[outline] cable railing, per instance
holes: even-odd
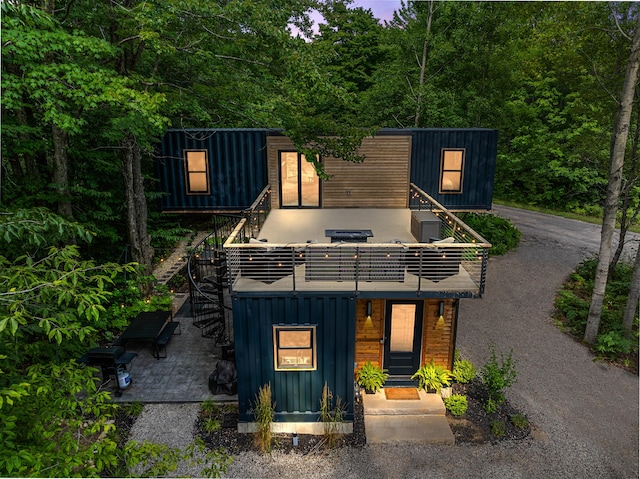
[[[232,291],[254,292],[265,291],[325,291],[329,290],[354,291],[412,291],[419,295],[427,293],[440,293],[455,296],[481,296],[484,290],[486,266],[490,244],[453,214],[415,185],[411,185],[410,198],[411,209],[431,211],[440,221],[440,238],[434,238],[432,242],[356,243],[296,243],[280,244],[257,241],[258,232],[247,218],[239,222],[224,244],[229,275],[229,286]]]

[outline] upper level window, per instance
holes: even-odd
[[[280,371],[293,370],[316,370],[316,326],[273,326],[274,338],[274,355],[275,369]]]
[[[465,149],[441,149],[441,167],[440,174],[439,193],[443,194],[450,193],[461,193],[463,185],[463,177],[464,165]]]
[[[186,184],[187,194],[210,194],[210,186],[208,170],[208,163],[207,150],[185,150],[184,152],[186,176]]]

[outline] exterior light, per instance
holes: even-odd
[[[366,314],[365,327],[372,327],[372,316],[371,318],[372,312],[372,303],[371,301],[367,301],[366,308]]]
[[[438,312],[438,316],[439,316],[435,326],[435,329],[443,329],[445,324],[444,318],[443,313],[444,315],[444,301],[440,301],[439,303]]]

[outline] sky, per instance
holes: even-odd
[[[382,20],[389,20],[393,17],[393,12],[397,10],[401,7],[401,0],[354,0],[350,7],[362,7],[365,9],[371,9],[375,18]]]
[[[350,8],[354,8],[361,7],[365,9],[370,9],[372,12],[374,17],[380,19],[380,23],[384,24],[384,20],[389,20],[392,18],[394,11],[400,9],[401,5],[401,0],[355,0],[350,4]],[[319,13],[315,12],[310,15],[311,17],[317,24],[322,18]],[[298,32],[294,26],[292,29],[294,35]],[[317,27],[313,29],[317,32]]]

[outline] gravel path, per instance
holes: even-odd
[[[490,342],[500,351],[514,350],[514,357],[518,362],[519,381],[506,393],[510,402],[527,413],[535,429],[531,439],[511,443],[459,446],[369,446],[362,449],[347,448],[313,456],[275,453],[269,457],[249,452],[236,456],[227,477],[284,478],[506,478],[638,478],[638,376],[594,361],[585,348],[558,331],[551,321],[554,294],[577,263],[597,250],[600,227],[499,206],[498,214],[511,218],[523,233],[521,247],[515,252],[489,260],[486,293],[481,300],[462,300],[456,346],[476,364],[484,363]],[[175,405],[148,405],[132,430],[132,438],[165,442],[152,431],[172,431],[166,437],[179,436],[178,430],[193,431],[193,423],[183,415],[174,423],[167,423],[165,410],[180,407]],[[182,469],[175,474],[197,476],[199,472]],[[148,428],[145,423],[157,421],[162,416],[162,426]]]

